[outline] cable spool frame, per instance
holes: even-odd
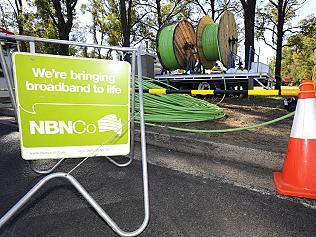
[[[194,27],[192,25],[188,20],[184,19],[175,24],[166,24],[162,26],[159,30],[157,34],[156,41],[157,54],[160,62],[164,68],[168,70],[183,69],[188,69],[189,64],[191,63],[194,65],[197,60],[197,56],[194,51],[195,51],[195,47],[196,43]],[[173,67],[169,67],[162,59],[162,58],[159,46],[159,41],[161,33],[167,27],[172,25],[176,25],[174,29],[172,41],[172,46],[174,55],[177,62],[178,66],[177,68]]]

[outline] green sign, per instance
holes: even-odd
[[[17,103],[21,138],[22,158],[28,159],[68,158],[73,157],[100,156],[127,155],[130,150],[129,119],[130,115],[129,101],[130,95],[130,64],[126,62],[48,55],[21,53],[14,53],[13,56]]]

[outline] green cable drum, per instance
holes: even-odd
[[[201,18],[198,24],[196,34],[197,52],[199,63],[206,69],[211,69],[216,63],[216,61],[211,61],[206,58],[203,51],[202,39],[202,35],[206,26],[214,23],[213,19],[209,16],[206,15]]]
[[[208,16],[202,17],[199,23],[197,31],[198,32],[197,37],[197,43],[199,60],[204,67],[210,69],[214,66],[216,61],[220,60],[225,67],[229,66],[229,62],[234,58],[237,52],[237,29],[235,20],[234,15],[230,11],[226,10],[223,14],[220,19],[219,24],[215,24],[212,19]],[[231,52],[233,52],[233,58],[232,56]]]
[[[168,70],[185,69],[190,63],[195,64],[197,58],[195,52],[195,43],[196,45],[195,37],[195,33],[194,29],[192,25],[188,20],[182,20],[176,24],[170,25],[165,26],[160,29],[157,35],[157,50],[158,56],[163,67]]]
[[[202,42],[203,52],[207,60],[213,61],[220,60],[220,54],[218,42],[218,24],[213,23],[206,26],[202,34]]]
[[[158,38],[158,51],[160,56],[160,60],[164,68],[171,69],[171,70],[175,69],[180,68],[180,66],[176,58],[173,45],[173,37],[176,26],[176,24],[172,25],[170,25],[163,28],[160,32]]]

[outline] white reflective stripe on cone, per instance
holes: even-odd
[[[307,99],[299,99],[297,105],[295,115],[291,132],[290,137],[294,138],[307,139],[316,139],[316,99],[314,98],[309,98]]]

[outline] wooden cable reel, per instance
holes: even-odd
[[[211,69],[215,65],[217,60],[221,61],[225,67],[230,66],[228,63],[235,59],[237,51],[237,29],[235,20],[234,16],[231,12],[226,10],[221,17],[219,24],[214,23],[213,19],[211,17],[207,16],[202,17],[198,24],[196,37],[197,45],[198,58],[203,67],[207,69]],[[219,55],[218,57],[208,57],[208,54]],[[213,47],[209,47],[211,43],[213,43]],[[214,45],[214,40],[216,41],[216,45]],[[210,28],[214,28],[211,30]],[[219,52],[212,52],[217,51]]]
[[[182,20],[176,24],[168,25],[165,26],[160,29],[157,35],[157,50],[158,56],[163,67],[168,70],[187,69],[190,63],[193,65],[196,63],[197,59],[195,52],[195,48],[196,42],[194,29],[191,23],[187,20]]]
[[[210,60],[207,59],[203,52],[202,37],[203,32],[206,26],[214,23],[213,19],[209,16],[203,16],[200,20],[198,24],[196,35],[197,50],[198,58],[203,67],[206,68],[211,69],[216,63],[216,61]]]
[[[237,28],[234,16],[230,11],[226,10],[221,17],[219,24],[219,28],[218,39],[221,58],[221,61],[225,67],[230,66],[227,64],[229,64],[231,52],[233,53],[232,58],[231,60],[235,60],[235,59],[237,52],[237,39],[238,37],[237,32]]]

